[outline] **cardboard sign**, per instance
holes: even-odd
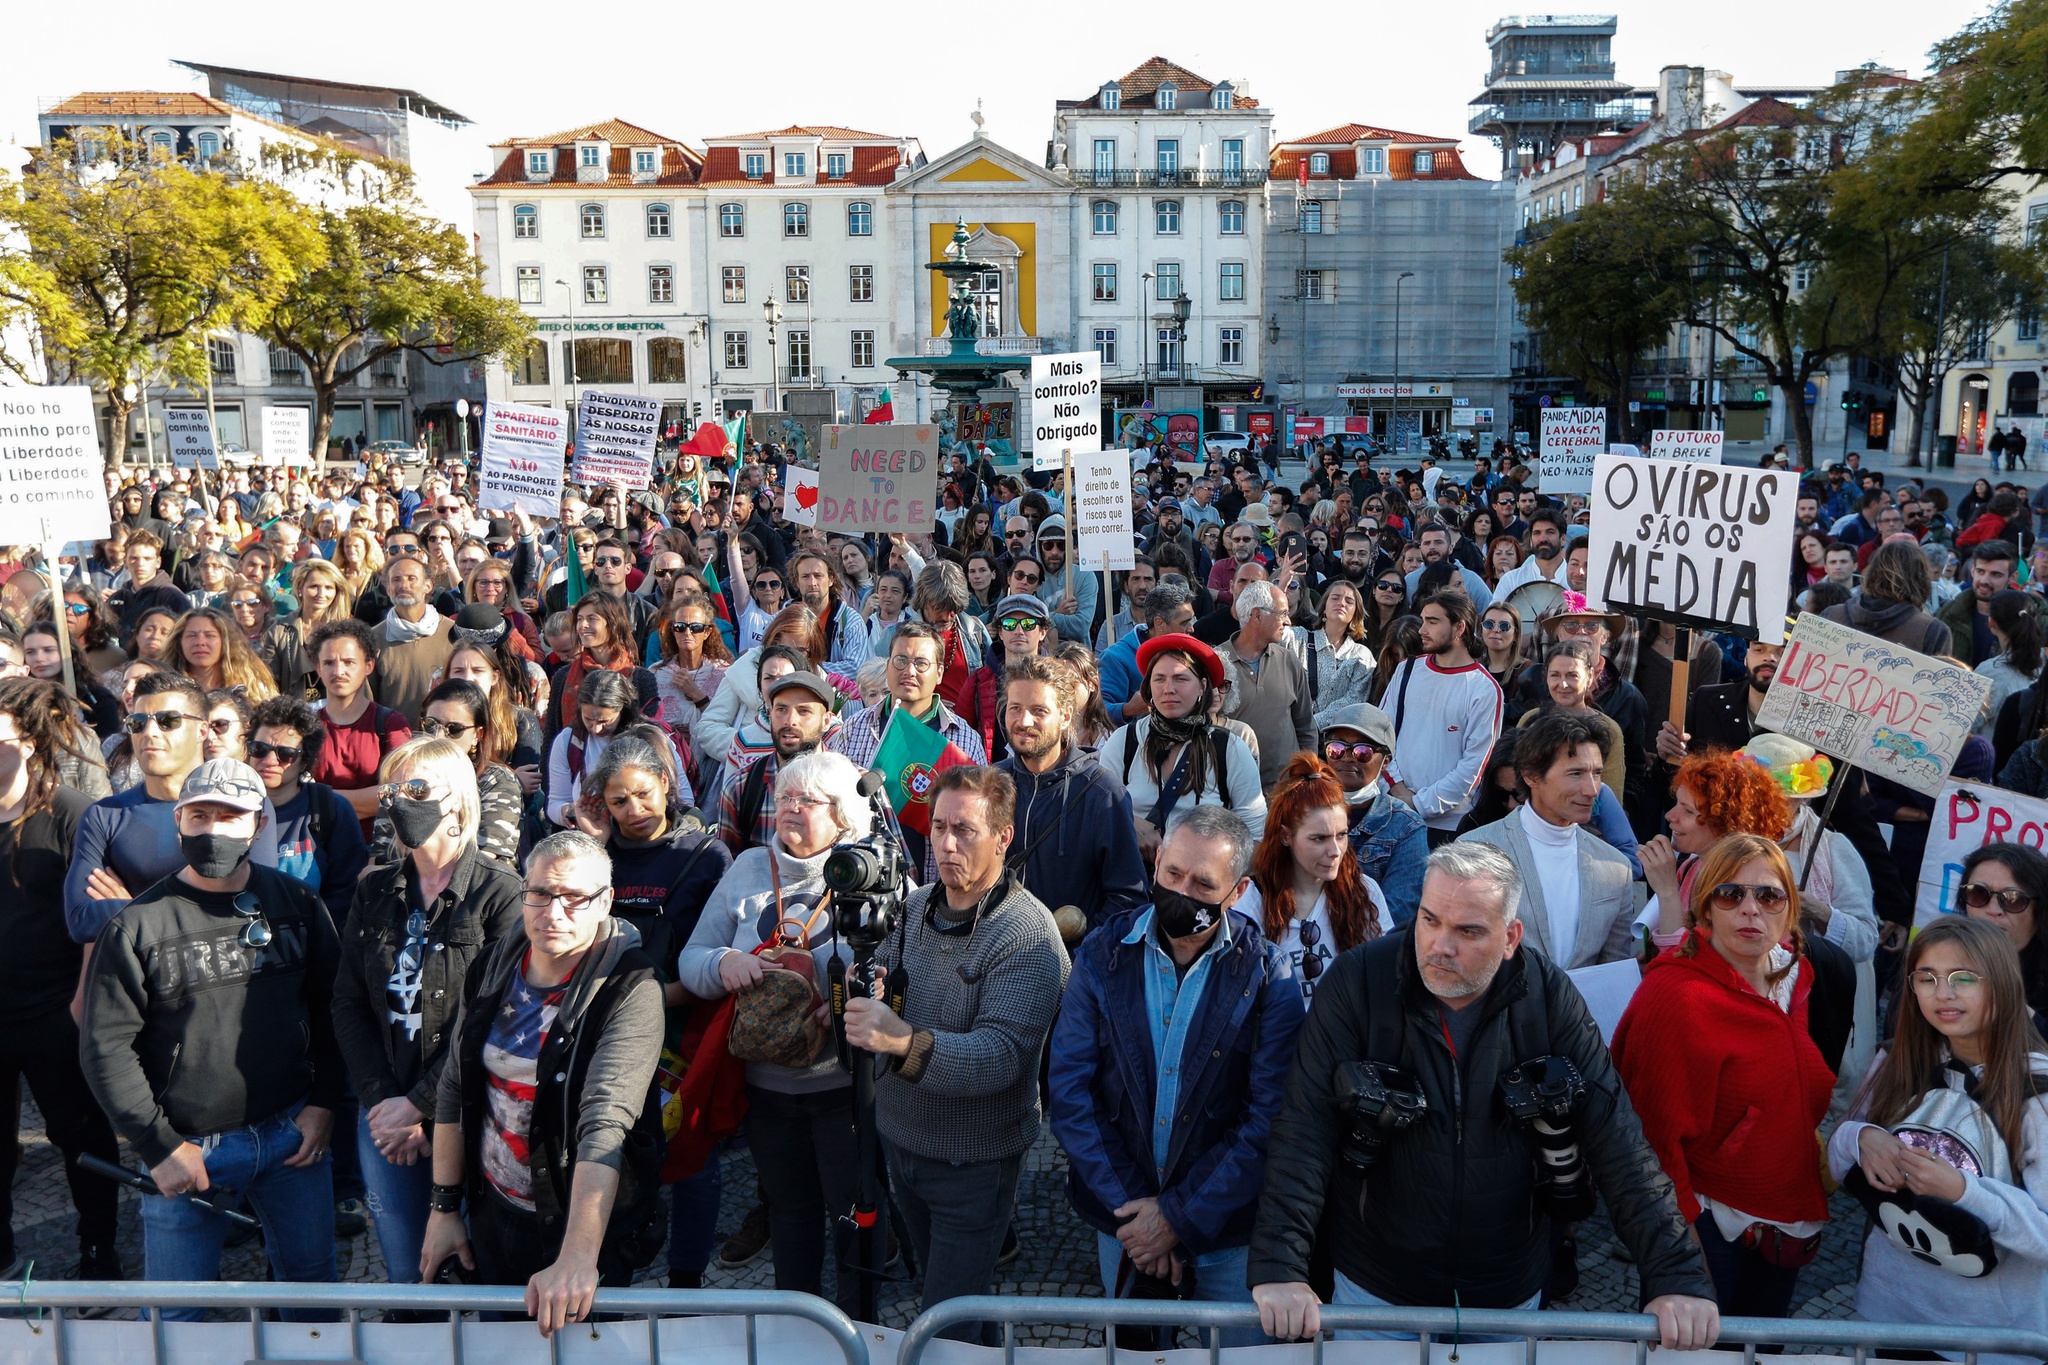
[[[217,469],[219,464],[210,421],[205,409],[167,408],[164,412],[164,427],[174,466],[185,469]]]
[[[1932,796],[1938,793],[1989,698],[1990,678],[1901,647],[1812,613],[1801,614],[1756,721],[1758,727],[1784,734],[1871,773]]]
[[[26,546],[65,541],[99,541],[107,538],[112,527],[92,392],[84,386],[0,387],[0,545]]]
[[[620,484],[629,489],[644,489],[650,485],[661,410],[660,400],[633,394],[585,391],[578,403],[573,477],[578,483]]]
[[[480,451],[478,510],[522,509],[534,517],[560,516],[567,428],[567,414],[556,409],[486,401],[484,406],[483,429]]]
[[[1936,798],[1917,887],[1914,927],[1922,927],[1947,914],[1962,911],[1957,901],[1965,858],[1976,849],[1992,843],[2011,842],[2042,851],[2048,843],[2048,802],[1999,788],[1951,779],[1943,784]]]
[[[1587,596],[1614,611],[1650,616],[1680,626],[1734,634],[1776,645],[1784,641],[1784,601],[1793,545],[1799,479],[1793,472],[1756,470],[1600,453],[1594,457],[1595,477],[1591,488]]]
[[[1063,450],[1078,455],[1103,449],[1103,422],[1101,410],[1101,354],[1094,351],[1033,356],[1031,360],[1029,404],[1030,430],[1035,470],[1061,469]]]
[[[784,495],[783,511],[785,519],[793,524],[805,526],[816,526],[818,518],[818,505],[820,493],[818,472],[790,464],[786,471],[787,484]]]
[[[1113,452],[1092,452],[1075,458],[1074,528],[1076,539],[1075,551],[1077,567],[1086,570],[1134,568],[1135,550],[1131,502],[1132,477],[1128,462]]]
[[[310,460],[311,413],[305,408],[270,406],[263,411],[261,434],[261,450],[265,464],[274,467],[289,462],[305,462]]]
[[[1652,432],[1649,454],[1655,458],[1667,458],[1717,464],[1721,462],[1725,437],[1723,431],[1692,431],[1664,429]]]
[[[933,424],[876,424],[868,425],[827,425],[823,430],[818,473],[819,490],[817,528],[830,533],[853,534],[871,532],[927,535],[934,521],[937,504],[939,428]]]
[[[1543,409],[1538,464],[1538,487],[1546,494],[1589,492],[1595,476],[1593,459],[1607,447],[1607,413],[1604,407],[1554,407]]]

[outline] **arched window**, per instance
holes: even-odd
[[[738,238],[744,236],[744,206],[739,203],[723,203],[719,208],[720,236],[727,238]]]
[[[1093,202],[1092,209],[1093,231],[1097,236],[1114,236],[1118,228],[1118,205],[1112,200],[1098,200]]]
[[[218,157],[220,152],[221,142],[219,134],[212,132],[203,132],[198,135],[196,142],[199,157],[202,162],[209,162]]]
[[[605,234],[605,212],[603,204],[587,203],[580,208],[581,236],[586,239],[604,238]]]
[[[1300,205],[1298,226],[1301,233],[1308,234],[1320,234],[1323,230],[1323,203],[1318,200],[1306,200]]]
[[[872,235],[873,225],[873,209],[871,201],[854,201],[848,204],[848,236],[863,237]]]
[[[1326,153],[1313,153],[1310,158],[1310,174],[1315,175],[1327,175],[1330,170],[1330,156]]]
[[[1177,200],[1161,200],[1155,202],[1155,229],[1158,235],[1179,235],[1181,228],[1181,202]]]
[[[1218,212],[1219,224],[1219,232],[1224,235],[1242,235],[1245,230],[1245,207],[1243,201],[1225,200],[1219,206]]]
[[[518,239],[536,239],[538,235],[538,218],[536,205],[531,204],[516,204],[514,208],[514,237]]]
[[[159,131],[151,135],[151,152],[154,157],[161,160],[171,159],[175,156],[176,148],[175,134]]]
[[[666,239],[672,237],[672,220],[670,206],[665,203],[656,203],[647,205],[645,213],[647,238]]]
[[[798,201],[784,204],[784,234],[786,238],[800,238],[808,236],[808,205]]]

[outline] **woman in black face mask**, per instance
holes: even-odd
[[[521,879],[479,849],[480,797],[473,758],[448,738],[427,736],[409,740],[384,759],[379,817],[390,824],[401,858],[372,868],[359,883],[344,932],[333,1009],[337,1036],[363,1113],[356,1135],[369,1201],[388,1272],[394,1284],[416,1280],[430,1193],[431,1111],[461,986],[471,962],[520,918]]]

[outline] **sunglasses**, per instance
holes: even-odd
[[[1383,746],[1367,741],[1349,744],[1333,741],[1325,743],[1324,750],[1325,757],[1332,763],[1343,761],[1348,758],[1361,763],[1368,762],[1374,755],[1388,755],[1391,751]]]
[[[754,581],[751,586],[757,592],[767,591],[780,592],[784,590],[784,585],[779,579],[769,578],[762,578]]]
[[[234,898],[233,907],[237,914],[244,917],[245,923],[240,935],[240,942],[245,947],[253,949],[263,949],[273,941],[274,934],[265,917],[260,899],[252,892],[245,891]]]
[[[1392,581],[1383,581],[1375,584],[1375,591],[1400,593],[1405,590],[1405,584]]]
[[[598,567],[623,567],[627,562],[624,558],[616,556],[600,556],[593,559],[593,564]]]
[[[380,793],[384,799],[402,798],[418,801],[428,801],[435,800],[431,783],[423,778],[413,778],[408,780],[390,782],[383,785]]]
[[[1515,629],[1515,623],[1489,620],[1481,623],[1481,629],[1488,633],[1509,633]]]
[[[156,711],[130,714],[122,719],[122,728],[131,735],[139,735],[146,730],[150,722],[154,721],[162,732],[167,734],[174,733],[188,720],[198,721],[202,718],[190,714],[176,711]]]
[[[1965,883],[1960,890],[1960,898],[1965,905],[1974,909],[1985,909],[1997,902],[1995,913],[2002,915],[2015,915],[2031,911],[2036,899],[2022,890],[2010,887],[1996,890],[1977,883]]]
[[[281,764],[289,766],[299,761],[303,752],[302,747],[273,744],[261,741],[251,740],[246,745],[247,753],[253,761],[275,756]]]
[[[87,615],[91,609],[89,605],[84,603],[72,603],[66,602],[65,607],[67,614],[75,617]]]
[[[673,632],[677,634],[702,635],[715,628],[708,623],[696,622],[674,622],[672,628]]]
[[[425,717],[421,723],[420,730],[429,736],[442,737],[458,740],[469,733],[482,728],[477,723],[467,724],[447,722]]]
[[[1041,579],[1035,576],[1027,577],[1023,575],[1012,575],[1012,582],[1031,588],[1039,586]]]
[[[1022,631],[1042,628],[1045,623],[1041,618],[1026,616],[1006,616],[998,622],[1000,629],[1006,631]]]
[[[230,608],[236,610],[258,610],[262,604],[258,601],[253,599],[236,599],[230,601]]]
[[[1322,936],[1321,924],[1313,920],[1303,920],[1298,927],[1299,936],[1304,949],[1312,950],[1320,943]],[[1311,951],[1304,951],[1301,966],[1304,979],[1312,982],[1318,978],[1324,969],[1324,958]]]
[[[1743,904],[1746,898],[1753,898],[1758,907],[1768,913],[1775,913],[1787,903],[1789,897],[1783,888],[1769,884],[1755,885],[1727,882],[1715,886],[1710,893],[1710,902],[1715,909],[1730,913]]]

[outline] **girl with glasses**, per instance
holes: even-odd
[[[235,566],[227,554],[219,550],[211,550],[198,555],[187,563],[188,575],[194,585],[187,593],[189,602],[195,606],[213,606],[223,604],[235,574]]]
[[[471,682],[451,678],[434,687],[422,704],[421,734],[448,740],[471,761],[479,793],[480,815],[476,831],[477,845],[485,855],[516,871],[524,791],[508,764],[516,734],[502,733],[493,726],[491,703],[481,689]]]
[[[1378,936],[1393,922],[1380,889],[1362,870],[1347,833],[1351,813],[1342,787],[1332,769],[1314,754],[1300,753],[1291,759],[1269,797],[1266,828],[1254,852],[1251,866],[1252,886],[1234,908],[1259,923],[1290,966],[1303,994],[1304,1009],[1311,1003],[1317,981],[1337,955]]]
[[[491,709],[491,723],[496,733],[515,736],[506,761],[520,781],[524,794],[530,798],[542,785],[543,730],[532,706],[535,694],[537,667],[511,654],[502,640],[495,647],[479,640],[457,641],[446,669],[446,678],[470,682],[485,694]]]
[[[2040,916],[2048,902],[2048,856],[2027,845],[2000,841],[1975,850],[1965,857],[1956,904],[1968,918],[1984,920],[2004,933],[2017,953],[2026,1003],[2038,1030],[2048,1026],[2048,941],[2039,933]]]
[[[1520,615],[1511,607],[1496,605],[1488,608],[1480,617],[1480,638],[1483,649],[1482,662],[1489,674],[1501,688],[1504,698],[1512,699],[1515,689],[1514,684],[1521,667],[1522,628]],[[1511,715],[1503,718],[1510,724],[1519,718]]]
[[[486,558],[467,570],[463,583],[464,602],[474,604],[480,603],[495,607],[524,642],[530,656],[537,659],[543,656],[544,650],[540,629],[531,616],[523,610],[515,590],[513,569],[500,560]]]
[[[1409,614],[1409,602],[1404,576],[1390,567],[1378,572],[1370,581],[1365,591],[1366,603],[1363,619],[1363,642],[1377,656],[1385,649],[1390,628],[1395,621]]]
[[[229,688],[208,693],[206,718],[202,730],[202,761],[225,757],[241,762],[247,762],[246,744],[253,716],[253,707],[240,695]]]

